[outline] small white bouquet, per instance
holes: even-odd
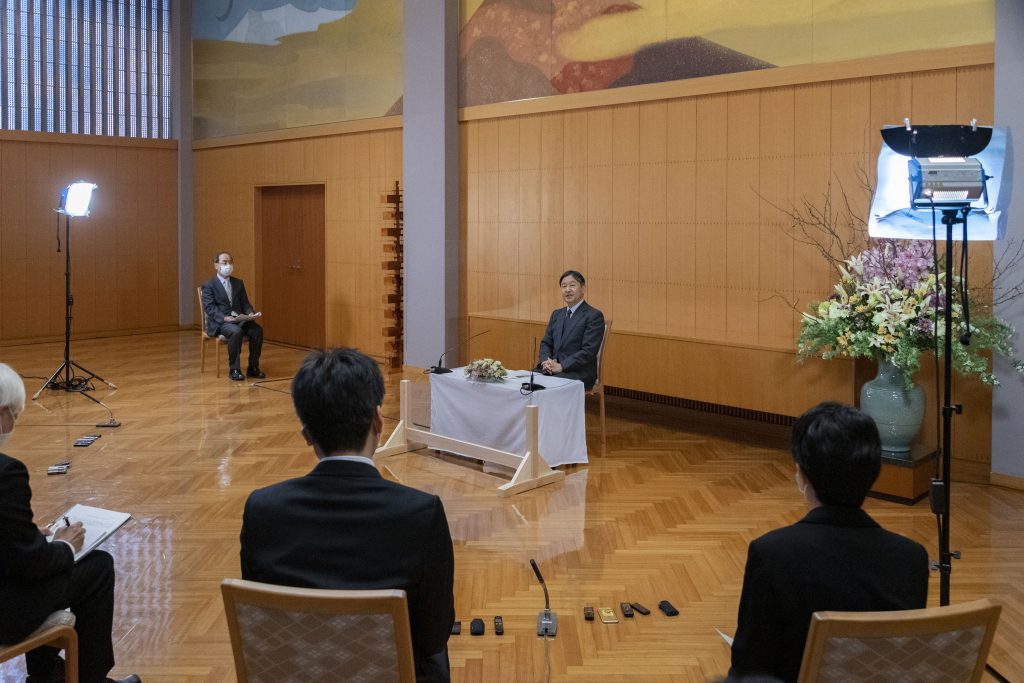
[[[487,358],[472,361],[464,370],[465,374],[469,379],[481,381],[503,382],[507,374],[507,371],[499,360]]]

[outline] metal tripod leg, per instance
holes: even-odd
[[[116,385],[106,380],[97,374],[91,371],[74,361],[69,361],[70,365],[88,375],[88,379],[97,379],[113,389],[117,389]]]
[[[70,361],[64,361],[44,383],[36,393],[32,396],[32,400],[36,400],[42,392],[52,384],[53,384],[55,379],[66,369],[70,368]]]

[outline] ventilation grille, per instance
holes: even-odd
[[[747,409],[665,395],[610,386],[605,386],[605,393],[610,396],[617,396],[642,401],[714,414],[745,419],[770,424],[785,426],[792,426],[796,419],[795,417],[767,412]]]

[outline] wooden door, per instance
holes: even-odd
[[[259,299],[255,304],[264,314],[263,323],[266,340],[305,347],[323,346],[325,342],[325,193],[324,185],[296,185],[292,186],[268,186],[257,188],[256,196],[257,238],[257,268],[259,275]]]

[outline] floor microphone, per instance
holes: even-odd
[[[530,559],[530,563],[534,572],[537,577],[544,592],[545,600],[545,609],[538,614],[537,623],[537,635],[555,637],[557,630],[557,614],[551,611],[548,591],[545,583],[535,559]]]

